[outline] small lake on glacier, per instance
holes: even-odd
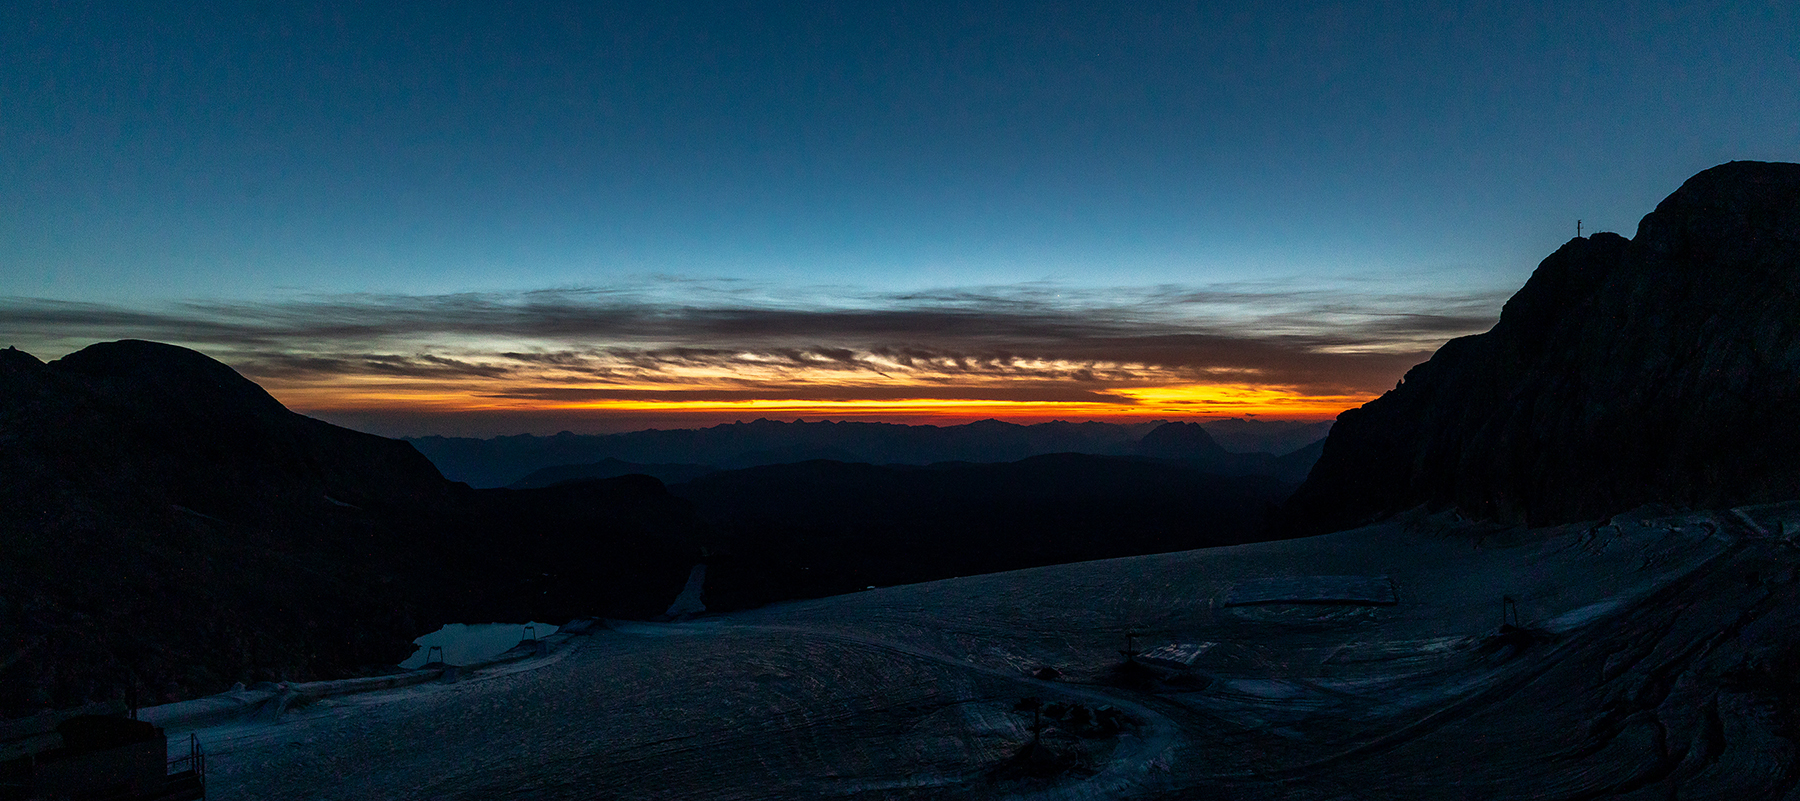
[[[533,627],[536,638],[543,638],[557,631],[559,627],[552,624],[530,622],[521,624],[499,623],[471,624],[449,624],[436,631],[413,640],[418,647],[414,654],[400,663],[399,667],[413,669],[425,665],[430,647],[438,646],[443,648],[443,660],[450,665],[467,665],[491,659],[511,649],[524,639],[527,627]]]

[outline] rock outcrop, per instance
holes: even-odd
[[[393,664],[410,654],[410,639],[451,622],[601,615],[655,615],[673,598],[697,553],[701,522],[655,480],[639,476],[540,490],[476,490],[444,479],[428,460],[404,442],[351,431],[290,412],[255,384],[200,353],[158,343],[127,341],[95,345],[48,364],[16,349],[0,350],[0,717],[123,697],[131,686],[146,705],[223,689],[236,680],[337,678]]]
[[[1479,518],[1543,524],[1598,518],[1649,503],[1705,508],[1800,497],[1800,164],[1733,162],[1704,171],[1692,178],[1643,219],[1632,241],[1608,232],[1573,240],[1543,261],[1488,333],[1452,340],[1383,397],[1341,415],[1308,479],[1287,505],[1287,521],[1293,532],[1316,533],[1347,528],[1419,505],[1452,506]]]

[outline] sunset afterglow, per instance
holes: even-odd
[[[989,418],[1020,422],[1060,419],[1126,422],[1137,420],[1258,416],[1268,419],[1318,420],[1331,418],[1343,410],[1370,400],[1374,395],[1307,395],[1293,390],[1240,384],[1119,389],[1100,395],[1105,400],[1020,400],[933,397],[932,387],[917,387],[910,391],[918,397],[858,398],[835,400],[772,397],[696,400],[680,399],[686,390],[665,391],[642,388],[640,397],[559,402],[498,397],[475,386],[460,394],[437,388],[370,387],[363,389],[345,386],[276,388],[277,396],[290,406],[329,416],[334,412],[404,408],[440,414],[498,411],[556,413],[578,427],[584,419],[676,416],[687,419],[724,421],[762,417],[957,423]]]
[[[339,295],[231,304],[178,304],[152,309],[16,300],[5,311],[43,342],[42,357],[79,346],[100,319],[107,335],[188,344],[231,364],[292,408],[355,427],[396,434],[435,430],[550,433],[709,424],[761,417],[878,420],[897,422],[1202,419],[1245,416],[1305,420],[1328,419],[1379,394],[1448,338],[1491,326],[1497,299],[1492,292],[1373,292],[1350,285],[1330,291],[1279,285],[1089,290],[1002,287],[949,293],[849,293],[709,292],[688,282],[651,281],[607,289],[394,296]]]
[[[1779,4],[1669,12],[1667,38],[1580,7],[1411,13],[1363,6],[749,4],[580,4],[532,9],[453,3],[446,7],[373,5],[319,19],[306,6],[45,6],[0,33],[0,200],[0,340],[48,361],[102,340],[134,338],[192,347],[231,366],[297,410],[380,434],[606,431],[771,416],[884,420],[1326,418],[1382,393],[1447,340],[1487,330],[1542,257],[1582,230],[1623,232],[1683,177],[1729,158],[1783,158],[1793,144],[1793,56]],[[1743,49],[1745,62],[1691,63],[1686,54]]]

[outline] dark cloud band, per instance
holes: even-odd
[[[725,400],[776,397],[795,399],[1032,399],[1121,403],[1109,390],[1180,382],[1276,385],[1318,395],[1379,392],[1446,339],[1489,328],[1504,297],[1500,293],[1417,295],[1284,289],[1280,287],[1150,288],[1078,291],[1031,285],[785,302],[673,284],[649,290],[574,289],[428,296],[348,295],[265,302],[189,302],[153,310],[36,299],[0,299],[0,333],[29,350],[127,336],[196,346],[260,380],[313,385],[360,379],[486,383],[491,397],[569,402],[576,398],[635,398],[647,395]]]

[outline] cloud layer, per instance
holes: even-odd
[[[815,290],[788,292],[731,283],[667,280],[634,286],[425,296],[335,295],[252,302],[191,302],[153,309],[34,299],[0,299],[0,334],[26,349],[52,356],[104,338],[143,338],[192,346],[231,364],[300,409],[603,407],[624,411],[638,405],[938,402],[1130,407],[1181,402],[1180,387],[1196,398],[1262,392],[1297,398],[1356,399],[1376,395],[1447,339],[1489,328],[1504,298],[1495,292],[1437,295],[1383,293],[1365,288],[1301,289],[1277,285],[1171,286],[1086,291],[1035,284],[882,295]]]

